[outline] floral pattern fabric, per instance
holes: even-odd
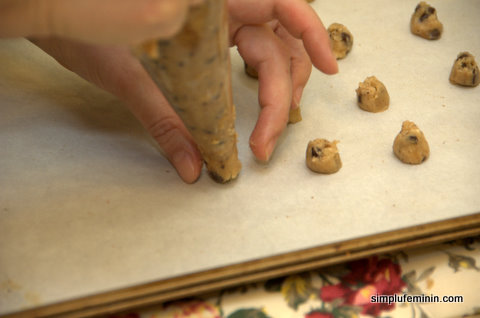
[[[110,318],[306,318],[336,318],[371,317],[394,318],[404,317],[413,318],[474,317],[480,314],[480,269],[477,265],[480,260],[480,238],[476,237],[447,243],[432,247],[374,256],[317,270],[225,290],[212,297],[181,300],[133,312],[111,316]],[[424,297],[408,302],[385,302],[371,301],[380,295],[387,297],[408,296]],[[435,297],[447,297],[448,302],[430,302]]]

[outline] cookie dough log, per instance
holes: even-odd
[[[440,38],[443,31],[443,27],[442,23],[438,19],[437,14],[435,8],[434,8],[425,2],[421,1],[416,7],[414,12],[411,17],[410,26],[411,32],[416,35],[429,40],[435,40]]]
[[[164,41],[151,41],[138,48],[140,52],[140,60],[157,84],[191,133],[202,155],[209,173],[214,180],[220,183],[224,183],[237,177],[241,169],[241,164],[238,158],[237,144],[237,135],[235,129],[235,111],[232,98],[226,0],[205,0],[202,5],[191,7],[186,22],[182,29],[174,38]]]
[[[468,52],[462,52],[458,54],[458,55],[452,67],[449,79],[451,83],[460,85],[465,86],[475,87],[480,83],[480,79],[479,68],[475,60],[473,55]]]
[[[397,158],[403,162],[409,164],[419,164],[425,161],[429,156],[430,152],[428,143],[423,133],[413,122],[409,121],[404,121],[402,125],[402,129],[396,137],[394,141],[393,147],[393,151]]]
[[[329,34],[331,46],[332,46],[332,50],[337,60],[343,58],[351,51],[353,44],[353,36],[349,30],[343,25],[338,23],[332,23],[327,30]]]
[[[324,139],[316,139],[309,142],[307,147],[306,154],[306,164],[309,169],[315,172],[323,174],[331,174],[339,171],[342,166],[342,163],[338,152],[337,145],[338,141],[329,142],[328,140]]]
[[[364,82],[359,83],[359,87],[356,89],[358,106],[363,110],[376,113],[384,111],[388,109],[390,98],[387,90],[383,83],[374,76],[370,76],[365,79]]]

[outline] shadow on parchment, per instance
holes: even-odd
[[[162,151],[129,110],[116,97],[88,82],[63,67],[52,58],[26,40],[22,39],[0,41],[0,93],[0,101],[6,97],[13,102],[18,101],[14,116],[0,126],[15,124],[10,120],[32,118],[32,122],[40,112],[56,114],[61,114],[60,123],[56,117],[55,125],[70,125],[72,129],[76,127],[104,134],[126,134],[142,140],[148,140],[157,150]],[[34,104],[35,108],[25,104],[29,102]]]

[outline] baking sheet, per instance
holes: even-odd
[[[205,173],[195,185],[183,184],[149,137],[128,111],[113,97],[95,88],[59,66],[26,41],[17,39],[0,41],[0,314],[47,304],[320,245],[474,213],[480,211],[480,88],[464,88],[451,85],[447,78],[457,53],[467,50],[480,58],[479,16],[480,1],[432,1],[446,30],[439,41],[429,41],[413,36],[407,26],[416,1],[340,1],[316,1],[312,4],[326,26],[333,22],[345,23],[354,36],[354,47],[347,59],[339,61],[340,73],[334,76],[313,72],[302,101],[303,121],[286,129],[270,164],[256,163],[248,147],[248,139],[258,113],[256,81],[244,76],[242,60],[232,48],[232,66],[240,156],[244,168],[238,180],[226,185],[215,184]],[[430,144],[431,156],[423,165],[411,166],[400,163],[391,152],[393,140],[405,119],[413,121],[423,130]],[[314,174],[305,167],[304,154],[308,141],[319,137],[338,140],[343,167],[337,174],[326,176]],[[373,114],[364,112],[356,106],[355,90],[359,82],[369,75],[376,75],[389,89],[391,104],[387,112]]]

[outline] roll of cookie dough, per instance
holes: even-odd
[[[345,57],[351,50],[353,45],[353,36],[349,30],[344,25],[337,23],[332,23],[327,29],[330,38],[330,42],[332,46],[332,50],[336,58],[337,59],[341,59]]]
[[[403,162],[409,164],[419,164],[423,162],[428,159],[430,152],[428,143],[422,131],[412,122],[408,121],[404,121],[402,125],[402,129],[396,137],[393,144],[393,151],[397,158]]]
[[[438,19],[437,14],[435,8],[434,8],[425,2],[423,1],[417,5],[413,14],[412,15],[410,23],[410,28],[412,33],[426,39],[431,40],[435,40],[440,38],[443,31],[443,27],[442,23]]]
[[[374,76],[370,76],[365,79],[364,82],[359,83],[359,87],[356,89],[357,97],[357,103],[360,108],[366,111],[373,112],[375,113],[384,111],[388,109],[390,98],[387,90],[383,83]]]
[[[465,86],[470,86],[472,87],[477,86],[480,82],[479,68],[475,60],[473,55],[468,52],[462,52],[458,54],[458,55],[452,67],[449,79],[451,83],[460,85]]]
[[[217,182],[224,183],[237,177],[241,169],[241,165],[237,153],[237,136],[234,125],[235,121],[235,112],[232,98],[226,1],[222,0],[206,0],[200,5],[191,7],[183,29],[173,38],[163,41],[149,41],[136,50],[142,63],[183,121],[195,140],[206,164],[210,176]]]
[[[342,166],[342,163],[338,152],[337,145],[338,141],[329,142],[328,140],[324,139],[316,139],[309,142],[307,147],[306,154],[306,164],[309,169],[315,172],[323,174],[331,174],[339,171]]]

